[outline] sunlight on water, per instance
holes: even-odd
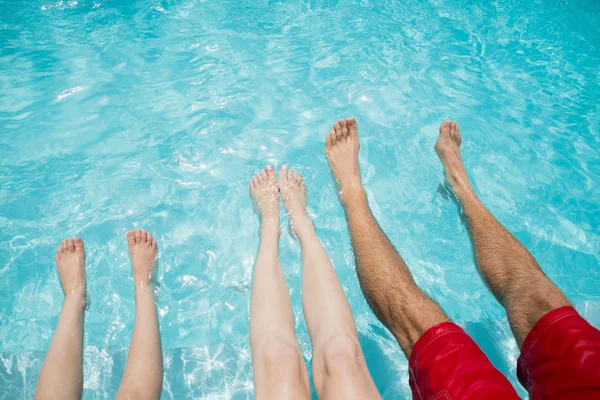
[[[247,329],[251,273],[258,244],[258,225],[248,193],[248,180],[263,166],[288,164],[304,175],[317,231],[334,264],[354,312],[369,367],[385,399],[409,398],[407,363],[397,345],[372,314],[358,287],[344,216],[323,153],[325,135],[338,117],[354,115],[360,124],[362,172],[373,212],[412,270],[416,280],[470,334],[523,395],[515,376],[516,346],[502,310],[477,275],[467,234],[457,209],[443,189],[443,171],[433,150],[439,124],[448,117],[459,121],[464,134],[464,160],[482,200],[525,245],[589,320],[600,325],[600,201],[599,126],[600,4],[592,0],[558,1],[415,1],[325,0],[295,1],[133,0],[0,1],[0,399],[31,398],[63,299],[53,262],[54,251],[64,237],[79,235],[86,242],[89,303],[85,328],[85,399],[113,398],[121,378],[134,320],[133,284],[125,237],[127,231],[142,226],[156,235],[160,251],[158,305],[165,358],[164,398],[242,399],[254,396]],[[310,344],[301,308],[300,252],[297,242],[283,229],[280,254],[290,289],[301,350],[310,361]]]

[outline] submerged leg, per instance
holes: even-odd
[[[428,329],[449,319],[438,305],[433,301],[416,285],[408,267],[380,227],[372,214],[368,204],[366,194],[361,181],[358,160],[359,144],[357,123],[354,118],[338,120],[327,137],[326,152],[330,168],[340,188],[340,199],[345,211],[355,257],[357,275],[365,297],[375,314],[386,327],[392,332],[405,354],[409,357],[415,343]]]
[[[520,347],[528,334],[538,320],[549,311],[570,304],[567,298],[545,275],[532,255],[511,233],[506,230],[481,202],[471,186],[461,158],[460,148],[462,139],[458,124],[453,121],[445,121],[440,128],[440,137],[434,147],[445,169],[447,179],[463,208],[469,233],[474,247],[477,264],[481,273],[494,295],[506,310],[511,328]]]
[[[35,399],[81,399],[83,387],[83,345],[84,315],[86,304],[85,256],[83,240],[77,238],[64,240],[59,247],[55,259],[58,272],[65,297],[57,326],[53,338],[42,367],[35,394]]]
[[[273,168],[269,166],[250,181],[250,194],[261,220],[260,245],[253,274],[250,316],[250,338],[256,399],[310,399],[310,393],[307,370],[296,338],[292,308],[287,285],[279,260],[278,245],[280,231],[279,222],[279,202],[277,184]]]
[[[284,166],[279,172],[279,186],[284,203],[291,219],[291,225],[301,245],[303,262],[302,280],[303,284],[303,308],[313,348],[313,373],[316,390],[321,399],[378,399],[380,396],[369,373],[358,338],[358,334],[353,316],[345,294],[332,264],[316,233],[313,225],[306,212],[306,190],[302,176]]]
[[[127,240],[132,263],[135,287],[136,314],[133,333],[123,377],[115,399],[160,399],[163,377],[163,362],[160,335],[156,307],[150,285],[150,280],[157,253],[157,243],[150,233],[142,229],[138,229],[127,233]]]
[[[358,159],[359,144],[357,123],[353,118],[337,121],[327,139],[326,152],[330,167],[341,189],[340,198],[346,214],[355,256],[357,274],[366,299],[379,319],[393,334],[409,360],[410,384],[414,398],[423,399],[456,398],[489,398],[492,392],[493,398],[519,399],[509,381],[497,370],[473,340],[458,326],[450,322],[440,307],[418,288],[407,266],[377,223],[369,208],[360,177]]]

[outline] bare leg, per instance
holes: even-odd
[[[135,285],[136,314],[133,334],[123,377],[115,399],[160,399],[163,377],[163,363],[160,334],[156,309],[153,296],[151,292],[150,281],[157,253],[157,242],[148,231],[141,229],[128,232],[127,239],[132,265]]]
[[[458,124],[453,121],[445,121],[440,128],[440,136],[435,146],[436,151],[445,169],[447,178],[463,208],[469,232],[474,248],[477,263],[481,273],[494,295],[506,310],[511,328],[520,347],[527,335],[537,321],[546,313],[559,307],[571,304],[564,295],[545,275],[532,255],[512,234],[505,229],[480,201],[471,186],[461,158],[460,147],[462,139]]]
[[[284,166],[279,172],[279,186],[284,203],[291,219],[292,226],[302,248],[303,268],[302,276],[303,284],[303,308],[313,348],[313,373],[316,390],[321,399],[377,399],[381,398],[369,373],[358,339],[358,334],[352,313],[344,292],[329,258],[317,236],[313,225],[306,212],[306,189],[302,177],[296,172]]]
[[[261,219],[260,245],[254,269],[250,313],[250,338],[256,399],[311,399],[307,372],[299,346],[296,339],[293,315],[288,289],[278,256],[278,244],[280,232],[279,221],[279,201],[277,184],[274,170],[269,166],[250,180],[250,192],[255,208]]]
[[[86,306],[85,255],[83,241],[78,238],[64,240],[58,249],[55,259],[62,287],[65,297],[56,330],[41,370],[34,399],[81,399],[83,387],[83,348],[84,314]]]
[[[365,192],[361,182],[358,160],[359,143],[357,122],[353,118],[339,120],[331,130],[326,140],[326,153],[330,168],[340,188],[340,199],[345,211],[354,252],[358,278],[365,297],[375,314],[393,334],[408,358],[415,343],[428,329],[438,324],[449,320],[440,307],[418,288],[406,264],[379,226],[370,210]]]

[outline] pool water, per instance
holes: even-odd
[[[133,288],[125,238],[127,230],[144,226],[160,239],[160,297],[158,303],[165,361],[164,399],[241,399],[254,397],[248,338],[251,273],[258,245],[258,222],[252,211],[247,182],[263,165],[287,163],[305,175],[309,193],[309,208],[353,309],[367,361],[384,399],[409,398],[407,362],[393,339],[372,314],[357,285],[348,233],[323,153],[324,137],[337,117],[354,115],[360,123],[362,173],[374,213],[411,268],[417,282],[467,331],[524,396],[514,374],[518,351],[503,311],[477,274],[467,233],[455,204],[443,193],[443,171],[433,150],[439,124],[448,117],[459,121],[464,135],[464,159],[479,194],[494,214],[529,248],[549,275],[593,324],[600,326],[600,72],[600,3],[594,0],[553,1],[345,0],[275,1],[203,0],[0,1],[0,399],[31,398],[63,299],[52,258],[62,238],[78,235],[86,241],[89,303],[85,326],[85,399],[111,399],[118,388],[133,327],[134,309]],[[300,251],[286,228],[281,239],[281,256],[291,293],[300,345],[309,362],[310,344],[301,308]]]

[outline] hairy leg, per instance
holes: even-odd
[[[359,144],[358,127],[354,118],[338,120],[326,138],[326,153],[330,168],[340,188],[340,199],[345,211],[355,257],[357,274],[364,295],[375,314],[392,333],[408,358],[415,343],[428,329],[438,324],[449,320],[440,307],[417,286],[406,264],[384,233],[373,216],[368,204],[366,194],[361,181],[358,160]]]
[[[378,399],[380,396],[369,373],[358,339],[358,334],[353,316],[345,294],[329,258],[317,236],[313,225],[306,212],[306,189],[302,177],[295,171],[284,166],[279,172],[279,186],[282,197],[290,218],[292,227],[301,245],[303,262],[302,280],[303,284],[303,308],[313,348],[313,373],[316,390],[321,399]]]
[[[278,255],[278,244],[280,231],[279,220],[279,201],[277,184],[273,168],[269,166],[250,181],[250,192],[255,208],[261,219],[260,245],[254,269],[253,276],[250,315],[250,336],[255,392],[257,400],[270,399],[310,399],[308,375],[296,337],[292,309],[288,289]]]
[[[506,310],[511,328],[520,347],[527,335],[539,319],[548,312],[559,307],[571,304],[559,289],[545,275],[532,255],[511,233],[506,230],[481,202],[471,186],[462,161],[460,150],[462,139],[458,124],[453,121],[445,121],[440,128],[440,137],[434,147],[445,169],[447,178],[464,211],[470,236],[474,247],[476,259],[481,274],[495,296]]]
[[[35,399],[81,399],[83,387],[83,347],[84,315],[86,304],[85,255],[83,241],[78,238],[64,240],[58,249],[55,259],[62,287],[65,297],[56,330],[42,367],[35,394]]]
[[[163,361],[160,335],[156,307],[150,285],[151,276],[157,253],[157,242],[148,231],[140,229],[128,232],[127,240],[132,263],[135,287],[136,314],[133,333],[123,377],[115,399],[159,399],[161,394],[163,377]]]

